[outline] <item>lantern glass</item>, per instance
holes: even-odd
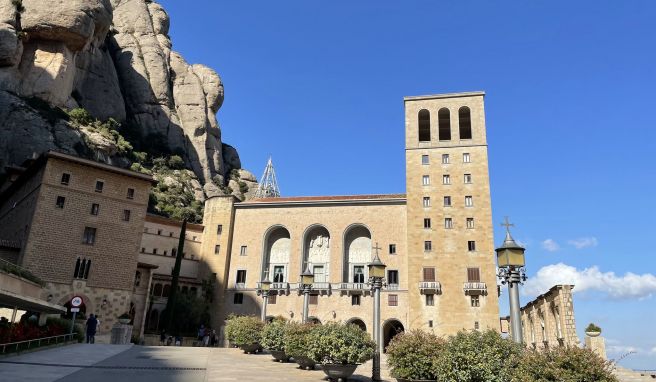
[[[309,273],[303,273],[301,276],[301,283],[304,285],[312,285],[314,280],[314,276],[313,274],[308,272]]]
[[[385,277],[385,273],[386,265],[379,261],[380,262],[374,262],[369,264],[368,266],[369,276],[372,277],[379,278],[383,278]]]
[[[260,283],[261,290],[264,291],[269,291],[271,286],[271,281],[268,280],[268,278],[266,279]]]
[[[520,248],[504,248],[498,250],[497,253],[498,266],[502,268],[513,267],[525,267],[525,259],[524,250]]]

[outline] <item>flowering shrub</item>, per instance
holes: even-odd
[[[292,323],[294,322],[286,324],[284,329],[283,339],[285,346],[285,351],[286,355],[296,358],[303,357],[308,357],[308,351],[310,343],[309,335],[315,326],[316,325],[310,324]]]
[[[355,325],[331,322],[324,325],[319,325],[313,328],[308,335],[308,339],[309,343],[308,352],[309,357],[314,360],[323,364],[360,364],[372,358],[376,344],[370,339],[368,334]]]
[[[259,344],[261,340],[262,330],[264,325],[259,318],[252,316],[236,316],[228,319],[225,328],[225,333],[228,339],[239,345]]]
[[[617,382],[616,377],[612,374],[613,364],[609,361],[605,361],[598,355],[590,350],[575,347],[557,348],[542,351],[526,350],[512,373],[513,377],[512,382],[526,382],[575,381]]]
[[[286,323],[283,319],[274,319],[271,323],[266,324],[262,332],[262,336],[261,343],[262,347],[271,351],[285,351],[284,335]]]
[[[445,345],[445,341],[433,334],[417,330],[402,333],[394,337],[387,348],[388,364],[392,370],[392,376],[403,379],[434,380],[436,379],[435,373],[433,369],[433,364],[436,358],[443,349]]]

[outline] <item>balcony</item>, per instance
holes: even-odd
[[[367,283],[340,283],[339,286],[342,295],[358,295],[370,293],[370,289]]]
[[[466,295],[483,295],[487,294],[487,290],[486,283],[482,282],[465,282],[464,284],[464,288],[463,288]]]
[[[388,283],[386,287],[387,290],[398,290],[399,288],[399,284],[397,283]]]
[[[234,285],[234,289],[238,289],[241,290],[246,289],[246,287],[245,283],[237,282]]]
[[[327,282],[314,282],[311,289],[314,292],[318,292],[319,295],[330,295],[331,293],[332,287],[331,289],[331,284]],[[297,283],[293,285],[295,290],[296,288],[299,296],[303,293],[302,285],[301,283]]]
[[[290,291],[290,283],[284,282],[273,282],[270,286],[270,294],[285,295],[289,295]],[[257,282],[257,289],[261,291],[261,282]]]
[[[435,281],[424,281],[419,283],[420,293],[423,294],[441,294],[441,285],[439,282]]]

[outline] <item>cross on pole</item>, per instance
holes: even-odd
[[[505,226],[508,233],[510,227],[514,227],[514,224],[510,223],[509,218],[508,216],[505,216],[504,221],[501,225],[501,226]]]
[[[378,246],[378,242],[376,242],[375,246],[371,248],[374,249],[376,252],[376,256],[378,256],[378,251],[382,249],[383,248],[381,248]]]

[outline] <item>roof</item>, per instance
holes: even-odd
[[[408,96],[404,97],[404,101],[411,101],[431,99],[455,98],[460,97],[485,96],[485,91],[472,91],[468,92],[446,93],[429,95],[413,96]]]
[[[241,204],[253,203],[286,202],[316,201],[332,201],[375,200],[402,199],[406,199],[406,194],[369,194],[367,195],[352,195],[330,196],[308,196],[286,197],[252,199]]]

